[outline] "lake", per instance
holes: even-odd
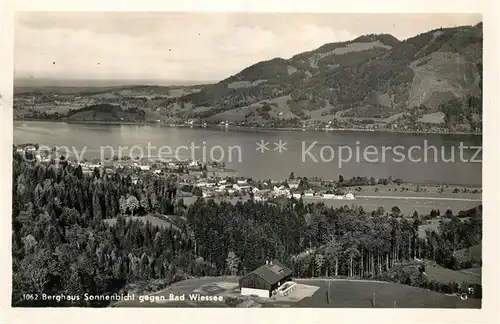
[[[272,131],[181,128],[156,125],[117,125],[71,124],[59,122],[15,121],[13,144],[34,143],[51,147],[65,146],[78,155],[88,158],[109,158],[121,151],[121,156],[134,156],[147,155],[164,157],[175,156],[185,159],[195,158],[206,161],[214,159],[225,162],[227,167],[238,171],[239,175],[260,179],[279,179],[288,177],[292,171],[296,176],[319,177],[326,179],[337,179],[340,174],[345,178],[360,176],[383,178],[390,176],[412,182],[482,185],[482,152],[476,153],[482,144],[482,136],[473,135],[410,134],[406,133],[336,131]],[[259,151],[257,143],[263,143]]]

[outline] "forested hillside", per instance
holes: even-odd
[[[98,121],[111,122],[115,121],[136,122],[143,122],[145,119],[145,113],[143,109],[131,108],[125,110],[118,106],[109,104],[97,104],[95,105],[91,105],[75,110],[70,110],[64,120],[73,121]]]
[[[440,233],[428,234],[425,240],[418,237],[418,226],[422,220],[422,215],[414,214],[413,218],[403,218],[395,207],[390,213],[377,212],[367,213],[360,208],[345,207],[336,209],[320,204],[305,204],[301,201],[284,199],[272,202],[216,203],[212,200],[200,199],[188,208],[175,194],[175,184],[172,178],[144,175],[136,185],[128,176],[101,174],[97,169],[92,175],[83,175],[81,167],[75,167],[63,161],[58,164],[44,164],[25,161],[17,152],[13,159],[13,221],[12,226],[13,288],[12,305],[20,306],[106,305],[106,302],[65,301],[61,302],[26,299],[24,293],[57,295],[108,294],[120,291],[127,283],[148,282],[154,279],[164,279],[167,284],[191,276],[244,274],[263,264],[268,259],[280,259],[292,269],[295,277],[326,276],[353,276],[371,278],[381,274],[399,262],[414,258],[429,259],[449,268],[471,267],[471,263],[463,264],[455,257],[455,252],[481,241],[481,214],[479,208],[469,212],[470,221],[462,221],[447,212],[452,221],[443,223]],[[186,220],[177,227],[154,226],[137,220],[125,221],[125,217],[146,215],[152,213],[182,216]],[[102,220],[117,218],[114,226]]]
[[[423,108],[419,116],[436,112],[445,112],[447,121],[466,122],[478,114],[477,105],[469,109],[469,99],[482,101],[482,24],[478,25],[432,30],[400,42],[391,35],[366,35],[347,42],[327,44],[315,50],[296,55],[288,60],[277,58],[255,64],[216,84],[204,87],[202,91],[166,101],[166,105],[180,102],[190,105],[196,109],[187,112],[192,117],[206,118],[225,111],[235,111],[266,100],[271,101],[284,98],[287,107],[295,117],[305,120],[328,116],[332,117],[340,112],[343,117],[356,117],[385,118],[404,112],[412,112],[413,108]],[[446,105],[457,106],[457,101],[461,107],[449,110]],[[210,107],[210,110],[197,111],[196,107]],[[254,121],[246,116],[243,120]]]

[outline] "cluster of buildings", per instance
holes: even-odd
[[[188,186],[197,187],[199,195],[205,198],[211,198],[229,196],[248,196],[256,201],[266,201],[273,198],[282,197],[299,199],[303,198],[318,199],[337,199],[350,200],[355,199],[354,195],[350,192],[344,195],[336,194],[332,191],[320,192],[310,189],[304,190],[299,188],[300,180],[294,179],[283,181],[254,181],[241,177],[234,177],[234,173],[226,172],[222,166],[212,164],[210,168],[196,160],[187,162],[146,159],[137,160],[129,158],[121,159],[115,158],[108,160],[74,161],[68,158],[68,162],[81,166],[83,174],[93,174],[97,168],[102,173],[111,174],[118,173],[130,175],[133,183],[137,183],[141,176],[149,173],[158,176],[175,176],[179,187]],[[16,152],[30,152],[39,162],[47,162],[58,160],[54,151],[41,152],[35,145],[15,146]]]
[[[298,190],[299,181],[295,180],[290,180],[284,184],[265,182],[267,181],[257,183],[242,178],[238,179],[216,178],[203,178],[196,180],[193,179],[187,180],[181,176],[182,181],[180,184],[192,185],[200,188],[202,192],[202,196],[207,198],[234,194],[241,195],[250,195],[256,201],[265,201],[272,198],[281,197],[300,199],[305,198],[354,200],[355,196],[350,192],[344,195],[335,194],[331,191],[327,191],[323,193],[317,192],[311,189],[303,190]]]

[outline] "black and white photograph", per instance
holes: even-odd
[[[16,11],[14,17],[14,72],[11,212],[12,308],[253,308],[482,309],[483,303],[483,17],[481,13],[354,13]]]

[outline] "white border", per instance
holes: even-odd
[[[87,1],[59,0],[39,0],[25,1],[5,0],[1,2],[2,10],[0,44],[1,44],[0,79],[1,108],[0,112],[2,157],[0,161],[1,174],[5,177],[0,187],[1,227],[1,259],[3,265],[1,283],[1,300],[0,321],[7,323],[55,323],[59,322],[84,323],[102,322],[111,323],[142,323],[146,321],[178,323],[219,323],[223,320],[234,323],[248,322],[253,323],[285,321],[289,323],[335,322],[339,323],[352,322],[388,323],[392,320],[402,323],[420,323],[424,322],[439,323],[498,323],[499,256],[498,187],[499,180],[498,163],[499,88],[498,75],[499,44],[498,21],[499,4],[496,0],[412,1],[386,1],[296,0],[292,1],[278,0],[255,0],[251,1],[225,0],[174,1],[162,0],[120,1],[98,0]],[[355,309],[189,309],[14,309],[10,307],[11,277],[11,170],[13,54],[13,14],[14,10],[76,11],[206,11],[307,12],[424,13],[483,13],[484,39],[484,91],[485,95],[483,148],[484,226],[483,250],[484,256],[483,276],[484,294],[482,310],[459,310]]]

